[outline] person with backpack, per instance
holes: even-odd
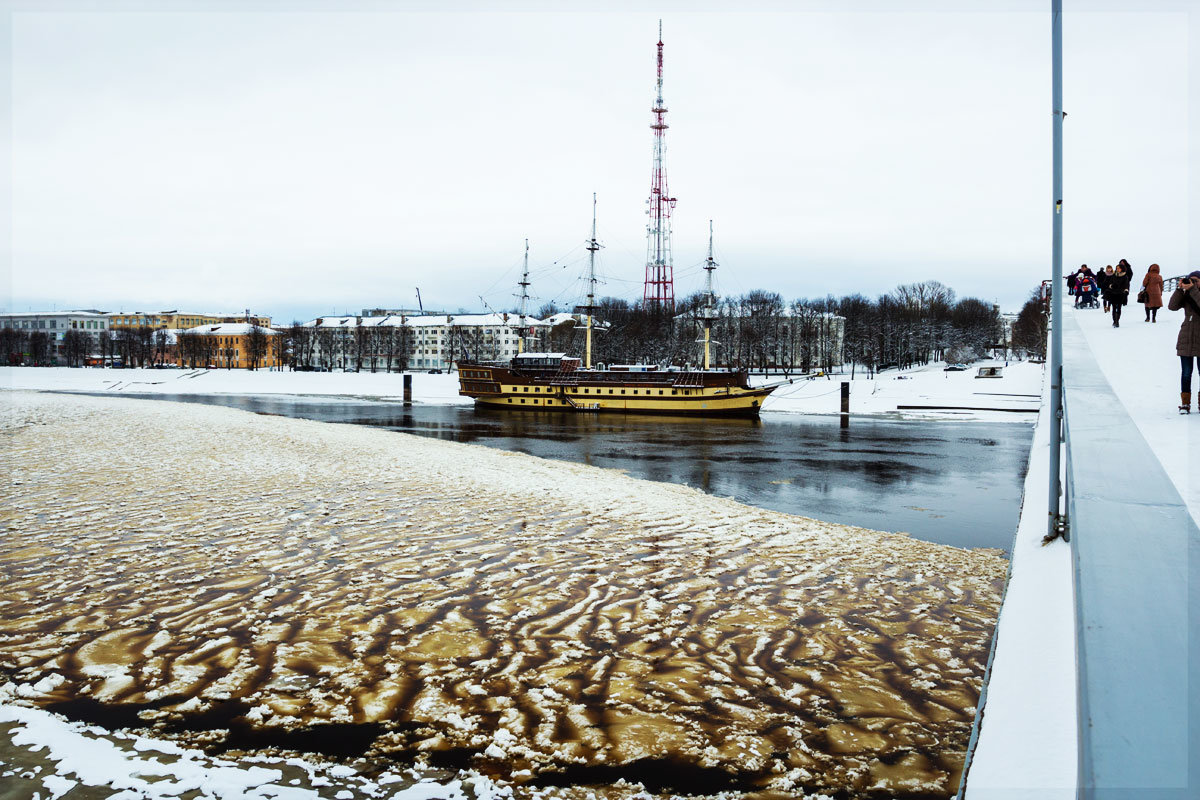
[[[1177,287],[1168,301],[1169,310],[1184,310],[1184,318],[1177,341],[1176,349],[1181,361],[1181,402],[1179,408],[1179,414],[1191,414],[1191,385],[1194,363],[1200,363],[1200,270],[1196,270],[1181,278]]]

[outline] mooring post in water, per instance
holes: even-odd
[[[840,410],[841,427],[846,428],[849,423],[849,410],[850,386],[849,382],[842,381],[841,384],[841,403]]]
[[[403,405],[407,407],[412,405],[412,374],[405,374],[403,377]]]

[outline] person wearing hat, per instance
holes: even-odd
[[[1180,279],[1177,287],[1168,301],[1168,308],[1173,311],[1184,310],[1184,319],[1178,336],[1176,349],[1181,361],[1181,403],[1178,410],[1182,414],[1189,414],[1191,410],[1191,381],[1194,363],[1200,362],[1200,270],[1195,270]]]

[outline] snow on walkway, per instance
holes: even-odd
[[[515,786],[567,768],[610,768],[603,781],[652,775],[717,789],[949,795],[957,785],[1006,563],[995,552],[962,550],[748,507],[685,487],[639,481],[613,471],[366,428],[250,414],[225,408],[113,398],[6,392],[0,412],[7,499],[0,521],[0,566],[7,577],[0,603],[0,694],[6,702],[43,706],[82,698],[170,729],[191,746],[220,746],[233,728],[248,741],[298,742],[322,725],[342,725],[333,738],[361,737],[366,755],[389,763],[450,757]]]
[[[1012,557],[1011,573],[998,626],[996,649],[978,744],[968,775],[966,800],[1067,800],[1076,796],[1078,749],[1077,736],[1074,569],[1069,545],[1061,540],[1042,546],[1047,524],[1048,455],[1047,396],[1034,438],[1021,519]],[[1141,305],[1126,308],[1120,328],[1112,327],[1111,316],[1098,310],[1066,309],[1067,326],[1077,325],[1084,335],[1084,341],[1121,404],[1161,463],[1194,517],[1200,509],[1200,447],[1200,415],[1179,416],[1179,363],[1174,347],[1182,314],[1161,309],[1156,323],[1144,322]],[[1070,371],[1081,354],[1064,348],[1064,369]],[[1073,413],[1069,389],[1066,398],[1067,415]],[[1086,468],[1077,468],[1086,480]]]
[[[1141,305],[1126,307],[1120,328],[1113,328],[1110,316],[1098,310],[1067,310],[1068,319],[1078,324],[1092,353],[1113,390],[1162,465],[1194,518],[1200,521],[1200,416],[1195,409],[1200,392],[1200,378],[1193,377],[1193,414],[1181,417],[1177,412],[1180,390],[1180,361],[1175,352],[1175,344],[1183,314],[1160,308],[1157,323],[1145,323]],[[1071,353],[1064,353],[1064,361],[1069,368]],[[1070,413],[1070,400],[1067,396],[1067,412]]]

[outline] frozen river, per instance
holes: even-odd
[[[965,549],[758,508],[672,483],[649,483],[610,469],[348,424],[335,425],[192,403],[149,403],[129,398],[12,392],[0,410],[0,463],[9,479],[0,535],[0,707],[32,705],[125,733],[149,733],[216,754],[259,756],[273,747],[354,761],[350,772],[373,778],[396,766],[405,781],[454,779],[473,769],[524,798],[632,797],[638,783],[654,794],[731,791],[762,797],[832,795],[856,800],[949,798],[957,789],[1007,565],[996,550]],[[638,440],[649,453],[698,436],[656,419],[641,428],[591,438],[611,451]],[[32,720],[8,727],[0,717],[1,774],[37,756]],[[695,432],[743,439],[778,427],[769,420],[756,428],[692,427]],[[513,418],[482,418],[463,416],[502,427]]]
[[[1010,548],[1017,521],[1033,426],[1021,423],[956,422],[854,418],[848,430],[841,430],[837,417],[775,414],[760,421],[524,412],[520,414],[481,411],[461,406],[418,405],[406,408],[396,403],[262,396],[158,394],[147,398],[221,405],[262,413],[332,422],[371,425],[446,440],[469,443],[620,470],[638,478],[681,484],[762,508],[879,530],[903,531],[927,541],[961,547]]]

